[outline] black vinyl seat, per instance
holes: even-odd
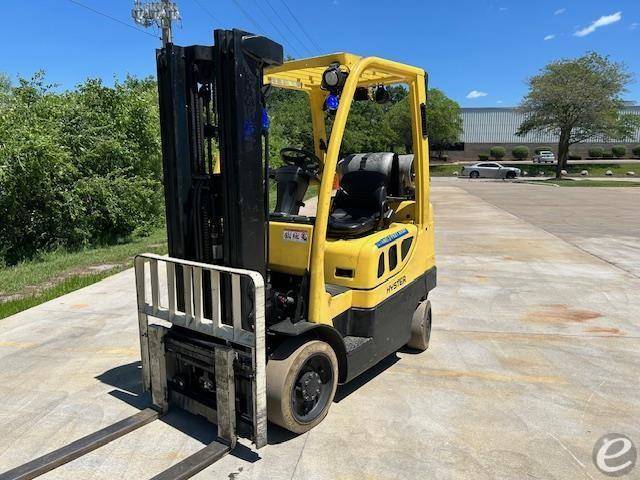
[[[366,235],[375,229],[382,221],[387,210],[387,198],[386,175],[377,171],[359,170],[346,173],[342,178],[340,187],[333,201],[328,224],[328,235],[333,238],[356,237]]]

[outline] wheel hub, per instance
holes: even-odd
[[[316,371],[310,371],[303,374],[300,378],[299,383],[301,390],[301,394],[302,398],[306,401],[312,401],[317,398],[321,391],[322,382],[320,376]]]

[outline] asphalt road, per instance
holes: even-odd
[[[610,432],[626,433],[640,445],[640,391],[637,368],[640,361],[639,278],[525,218],[515,215],[454,182],[433,180],[432,197],[436,212],[439,285],[433,293],[434,325],[430,350],[421,354],[400,352],[341,389],[326,420],[309,433],[296,437],[271,427],[269,445],[255,454],[247,445],[198,475],[197,479],[419,479],[604,479],[590,460],[596,439]],[[138,411],[148,400],[139,394],[137,327],[132,271],[128,271],[0,322],[0,471],[10,468]],[[46,475],[45,479],[143,479],[152,477],[215,438],[215,427],[178,411]],[[514,194],[502,189],[507,200]],[[528,189],[546,188],[521,184]],[[589,208],[580,203],[574,209]]]

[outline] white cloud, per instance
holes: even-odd
[[[474,99],[482,97],[486,97],[488,94],[485,92],[480,91],[476,90],[472,90],[467,94],[466,98],[470,99]]]
[[[548,41],[553,39],[557,36],[555,34],[551,34],[544,37],[545,42],[546,41]]]
[[[500,104],[504,103],[503,102],[502,100],[499,100],[495,103]]]
[[[602,16],[598,19],[593,22],[588,26],[579,30],[574,33],[575,36],[582,37],[586,36],[592,33],[597,29],[601,27],[609,25],[617,22],[622,19],[622,12],[617,12],[610,15]]]
[[[561,9],[557,9],[554,13],[555,16],[564,14],[565,13],[567,9],[565,8],[559,8]]]
[[[632,30],[635,30],[640,24],[638,22],[635,22],[631,23],[630,27],[628,27]]]
[[[506,7],[501,7],[500,6],[499,11],[506,11],[509,9]]]

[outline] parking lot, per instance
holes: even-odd
[[[429,350],[422,354],[399,352],[340,390],[325,422],[306,434],[294,437],[275,427],[270,429],[270,444],[256,453],[245,445],[194,478],[244,479],[427,478],[458,479],[606,479],[591,462],[592,448],[599,437],[612,431],[627,434],[640,446],[640,388],[638,384],[640,292],[640,198],[638,189],[564,188],[453,179],[433,179],[432,201],[436,210],[438,286],[432,295],[434,329]],[[138,411],[149,400],[139,395],[138,346],[133,271],[128,271],[0,322],[0,473]],[[153,476],[215,438],[215,427],[178,411],[42,477],[49,479],[145,479]]]

